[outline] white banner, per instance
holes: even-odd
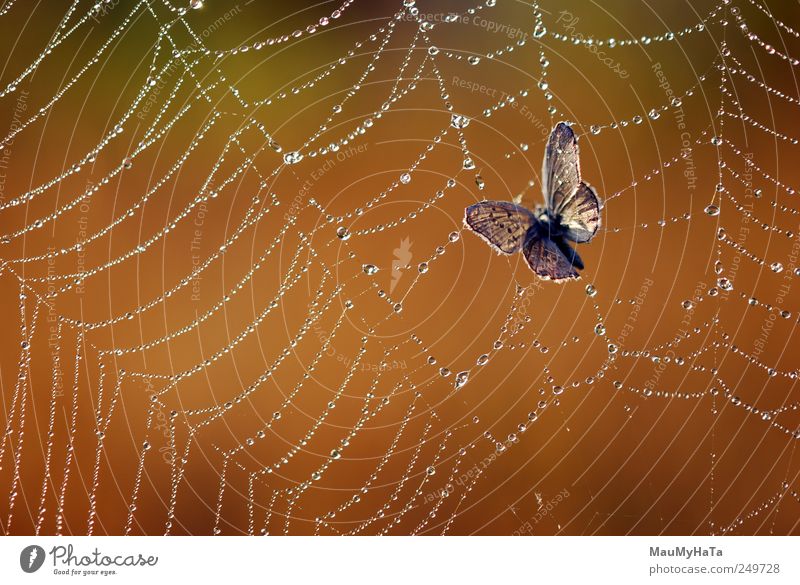
[[[0,539],[0,584],[49,582],[134,584],[180,582],[192,577],[192,583],[269,583],[400,584],[441,582],[450,584],[493,583],[655,583],[800,583],[800,541],[792,537],[370,537],[63,537],[4,537]]]

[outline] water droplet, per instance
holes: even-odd
[[[462,371],[457,374],[455,378],[455,388],[458,389],[462,388],[468,382],[469,378],[469,371]]]
[[[595,327],[594,330],[597,335],[601,336],[605,335],[606,331],[605,327],[602,323],[598,323]]]
[[[546,28],[541,22],[537,22],[537,23],[534,28],[533,33],[533,37],[539,39],[537,38],[541,38],[547,33]]]
[[[473,55],[472,54],[467,60],[470,65],[477,65],[480,61],[480,57]]]
[[[723,277],[718,279],[718,286],[722,289],[726,291],[729,291],[733,289],[733,285],[731,281],[728,279]]]
[[[407,184],[411,182],[411,176],[408,172],[404,173],[400,176],[400,182],[404,184]]]
[[[419,273],[423,274],[427,272],[428,272],[429,267],[427,263],[423,262],[419,264],[418,269]]]
[[[462,115],[456,114],[452,114],[451,119],[451,126],[458,129],[462,129],[467,127],[470,122],[470,118]]]
[[[705,213],[710,216],[718,216],[720,212],[720,210],[716,205],[710,204],[705,209]]]
[[[372,275],[376,274],[379,270],[380,269],[376,266],[372,264],[364,264],[362,267],[363,272],[368,275]]]
[[[609,354],[613,354],[617,353],[618,349],[618,347],[614,344],[612,343],[608,345],[608,350]]]
[[[780,262],[775,262],[770,265],[770,269],[775,273],[779,273],[783,271],[784,267],[783,266]]]
[[[455,242],[459,240],[460,236],[458,232],[451,232],[448,237],[449,241],[451,242]]]
[[[348,229],[344,226],[341,226],[337,228],[336,233],[337,237],[342,240],[346,240],[350,238],[350,233]]]
[[[284,154],[283,160],[286,165],[292,165],[298,163],[302,160],[303,156],[302,154],[296,151],[292,151]]]
[[[590,128],[591,133],[595,135],[599,134],[601,130],[601,128],[600,127],[596,125],[592,125]]]
[[[441,367],[443,368],[440,368],[439,372],[442,377],[448,377],[450,374],[451,373],[449,369],[445,367]]]
[[[476,362],[478,366],[482,366],[489,362],[489,356],[486,354],[482,354],[477,360]]]
[[[597,293],[597,291],[595,287],[591,284],[590,284],[585,287],[586,294],[590,297],[595,297]]]
[[[429,466],[428,468],[427,466],[426,472],[428,476],[431,476],[435,474],[435,469],[433,466]]]

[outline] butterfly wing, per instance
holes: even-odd
[[[523,207],[509,202],[493,201],[484,201],[472,205],[466,208],[465,217],[465,224],[499,251],[506,254],[511,254],[521,250],[525,240],[525,236],[536,220],[532,212]]]
[[[531,268],[540,278],[557,282],[562,282],[566,280],[581,278],[573,265],[575,259],[580,260],[573,251],[574,256],[572,262],[553,240],[537,233],[527,239],[524,246],[524,255]],[[564,244],[568,249],[569,247],[565,242]]]
[[[564,237],[578,243],[585,243],[592,239],[600,226],[600,208],[599,199],[594,188],[581,181],[576,191],[564,204],[558,215],[558,220],[562,228]]]
[[[553,241],[574,267],[580,270],[584,270],[584,264],[581,258],[575,249],[571,246],[569,244],[564,237],[560,237],[556,238],[553,238]]]
[[[545,150],[542,173],[543,191],[548,209],[557,216],[561,208],[575,192],[580,183],[579,152],[577,141],[573,131],[569,125],[561,122],[556,125],[550,136]]]
[[[579,147],[573,129],[562,121],[553,130],[547,144],[543,166],[543,187],[547,205],[552,214],[557,218],[564,231],[565,237],[579,243],[586,243],[595,235],[600,223],[600,213],[599,199],[595,189],[580,179]]]

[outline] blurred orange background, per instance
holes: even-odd
[[[0,99],[2,156],[0,293],[6,326],[0,359],[5,434],[0,473],[0,529],[7,534],[797,534],[800,519],[797,399],[798,213],[795,198],[769,178],[797,186],[797,68],[779,55],[800,55],[798,40],[751,2],[542,2],[544,36],[535,36],[536,9],[520,2],[442,2],[354,2],[331,19],[339,3],[205,1],[201,8],[173,12],[166,3],[107,2],[61,39],[89,10],[63,3],[13,5],[4,16],[2,86],[16,85]],[[548,133],[558,120],[570,121],[580,138],[582,173],[604,200],[601,233],[578,249],[586,265],[579,282],[538,282],[520,255],[501,257],[462,225],[464,207],[484,198],[539,204],[542,153]],[[798,6],[771,2],[775,20],[797,29]],[[631,46],[574,44],[575,39],[638,39]],[[450,124],[453,112],[471,119],[461,131]],[[292,150],[305,155],[297,164],[283,164]],[[763,44],[742,34],[742,22]]]

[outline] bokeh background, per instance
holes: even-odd
[[[797,534],[799,519],[797,438],[798,219],[796,198],[778,185],[797,186],[797,66],[798,4],[770,2],[767,17],[760,2],[541,2],[544,36],[534,36],[537,8],[523,2],[497,0],[469,14],[470,2],[354,2],[332,19],[337,3],[207,1],[182,13],[165,2],[106,2],[55,47],[46,48],[92,8],[58,1],[13,4],[3,14],[1,86],[16,85],[0,99],[2,156],[0,292],[5,326],[0,352],[5,441],[0,472],[0,529],[12,534],[341,534]],[[580,137],[582,173],[605,200],[600,234],[579,249],[586,265],[579,282],[538,282],[520,255],[501,258],[461,225],[465,206],[484,198],[540,203],[541,154],[549,131],[558,120],[570,120]],[[272,301],[290,269],[309,268],[240,344],[168,389],[168,377],[203,363],[236,339]],[[125,351],[176,332],[221,303],[273,241],[279,242],[248,282],[199,326],[145,351]],[[190,275],[254,213],[269,208],[197,278]],[[286,166],[282,155],[326,146],[353,133],[346,146]],[[557,37],[640,39],[629,46],[575,44]],[[280,364],[255,393],[236,399],[287,350]],[[353,88],[379,49],[390,21],[394,29],[367,78]],[[131,215],[77,250],[73,247],[133,209]],[[451,114],[470,117],[461,145]],[[187,285],[140,313],[139,308],[185,280]],[[398,179],[430,145],[434,145],[404,183]],[[73,276],[121,257],[126,259],[82,278]],[[13,200],[44,185],[41,194],[19,206]],[[469,371],[469,383],[455,389],[456,372]],[[747,255],[717,238],[720,227]],[[647,115],[681,95],[681,105]],[[309,330],[300,342],[289,344],[305,322]],[[313,33],[292,34],[328,17]],[[34,222],[67,205],[54,221]],[[716,188],[720,181],[746,212]],[[380,413],[357,425],[366,407]],[[324,355],[312,372],[307,369],[321,347]],[[103,141],[91,163],[78,163]],[[436,24],[420,34],[419,17]],[[476,168],[464,169],[465,147]],[[199,195],[215,194],[183,212]],[[289,407],[280,406],[301,381]],[[112,326],[90,326],[122,315]],[[340,114],[333,108],[352,92]]]

